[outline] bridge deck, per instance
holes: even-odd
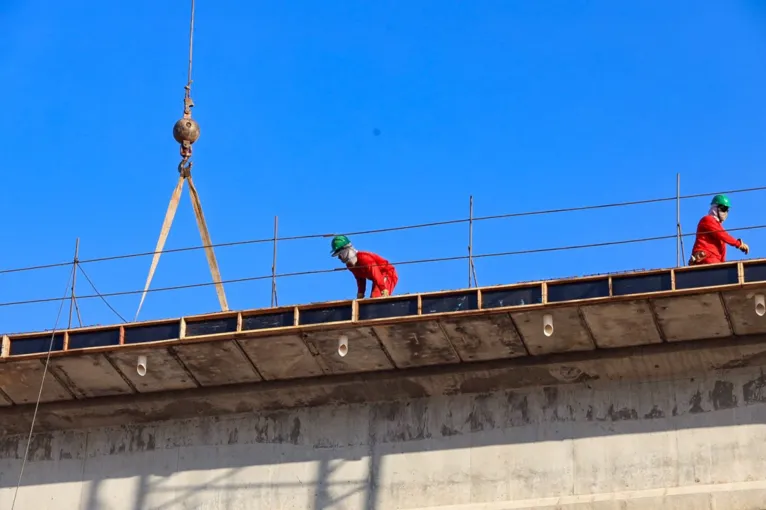
[[[41,397],[42,403],[65,402],[86,407],[95,401],[162,392],[198,392],[220,387],[274,388],[273,383],[310,379],[314,385],[334,376],[380,373],[392,374],[445,365],[457,368],[497,359],[528,363],[551,355],[579,353],[580,358],[622,348],[766,334],[766,318],[755,314],[753,296],[766,290],[766,259],[704,267],[658,270],[431,293],[221,313],[123,325],[65,330],[55,334],[50,366]],[[0,363],[0,415],[35,403],[52,333],[3,336]],[[543,334],[543,314],[551,314],[555,331],[549,338]],[[339,335],[348,336],[349,354],[341,358],[337,353]],[[139,355],[148,357],[146,376],[137,375],[136,364]],[[293,406],[306,401],[292,395]],[[557,378],[566,382],[566,374]]]

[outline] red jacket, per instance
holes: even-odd
[[[700,263],[710,263],[725,262],[726,256],[726,244],[739,248],[743,242],[734,238],[725,231],[720,221],[711,215],[705,215],[698,224],[696,240],[692,249],[693,254],[697,252],[704,251],[706,256]]]
[[[356,278],[358,287],[358,293],[363,294],[366,290],[366,280],[371,280],[374,286],[382,290],[388,288],[384,282],[384,277],[388,277],[389,281],[396,281],[397,278],[395,268],[385,259],[374,253],[361,251],[357,251],[357,264],[349,269]]]

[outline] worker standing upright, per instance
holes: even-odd
[[[346,236],[340,235],[333,238],[331,244],[331,255],[342,261],[353,274],[356,279],[358,290],[356,299],[363,299],[366,291],[367,280],[371,280],[373,285],[370,298],[391,296],[398,281],[398,277],[394,266],[385,259],[374,253],[356,250]]]
[[[712,199],[708,214],[701,219],[698,224],[696,238],[688,265],[715,264],[725,262],[726,258],[726,244],[731,245],[748,255],[750,247],[740,239],[735,239],[723,228],[722,223],[727,219],[730,206],[730,199],[725,195],[719,194]]]

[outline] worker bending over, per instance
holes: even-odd
[[[332,255],[343,262],[356,278],[358,288],[357,299],[362,299],[365,295],[367,280],[371,280],[373,284],[370,298],[391,296],[399,278],[394,267],[385,259],[374,253],[356,250],[346,236],[341,235],[333,238],[331,243]]]
[[[728,216],[730,202],[727,196],[718,194],[714,197],[711,203],[709,213],[700,220],[698,224],[696,238],[688,265],[715,264],[725,262],[726,258],[726,244],[731,245],[748,255],[750,247],[740,239],[736,239],[726,232],[722,225]]]

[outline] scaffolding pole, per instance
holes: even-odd
[[[82,323],[80,312],[76,300],[76,283],[77,271],[79,264],[79,236],[76,240],[73,262],[73,271],[71,289],[69,314],[68,325],[68,329],[71,329],[72,324],[73,312],[76,308],[78,321],[81,327]]]
[[[473,260],[473,196],[471,195],[469,199],[469,221],[468,244],[468,287],[472,288],[472,281],[474,286],[478,287],[475,266]]]
[[[274,216],[274,221],[273,246],[272,269],[271,267],[272,275],[271,300],[271,307],[278,306],[276,279],[277,250],[278,226],[278,216]]]
[[[472,194],[469,199],[469,221],[468,244],[468,287],[471,288],[472,286],[472,276],[473,272],[472,255],[473,222],[473,199]]]
[[[676,249],[677,261],[677,267],[682,267],[685,263],[685,256],[683,242],[683,238],[681,222],[681,194],[680,173],[677,173],[676,184],[676,216],[677,244]]]

